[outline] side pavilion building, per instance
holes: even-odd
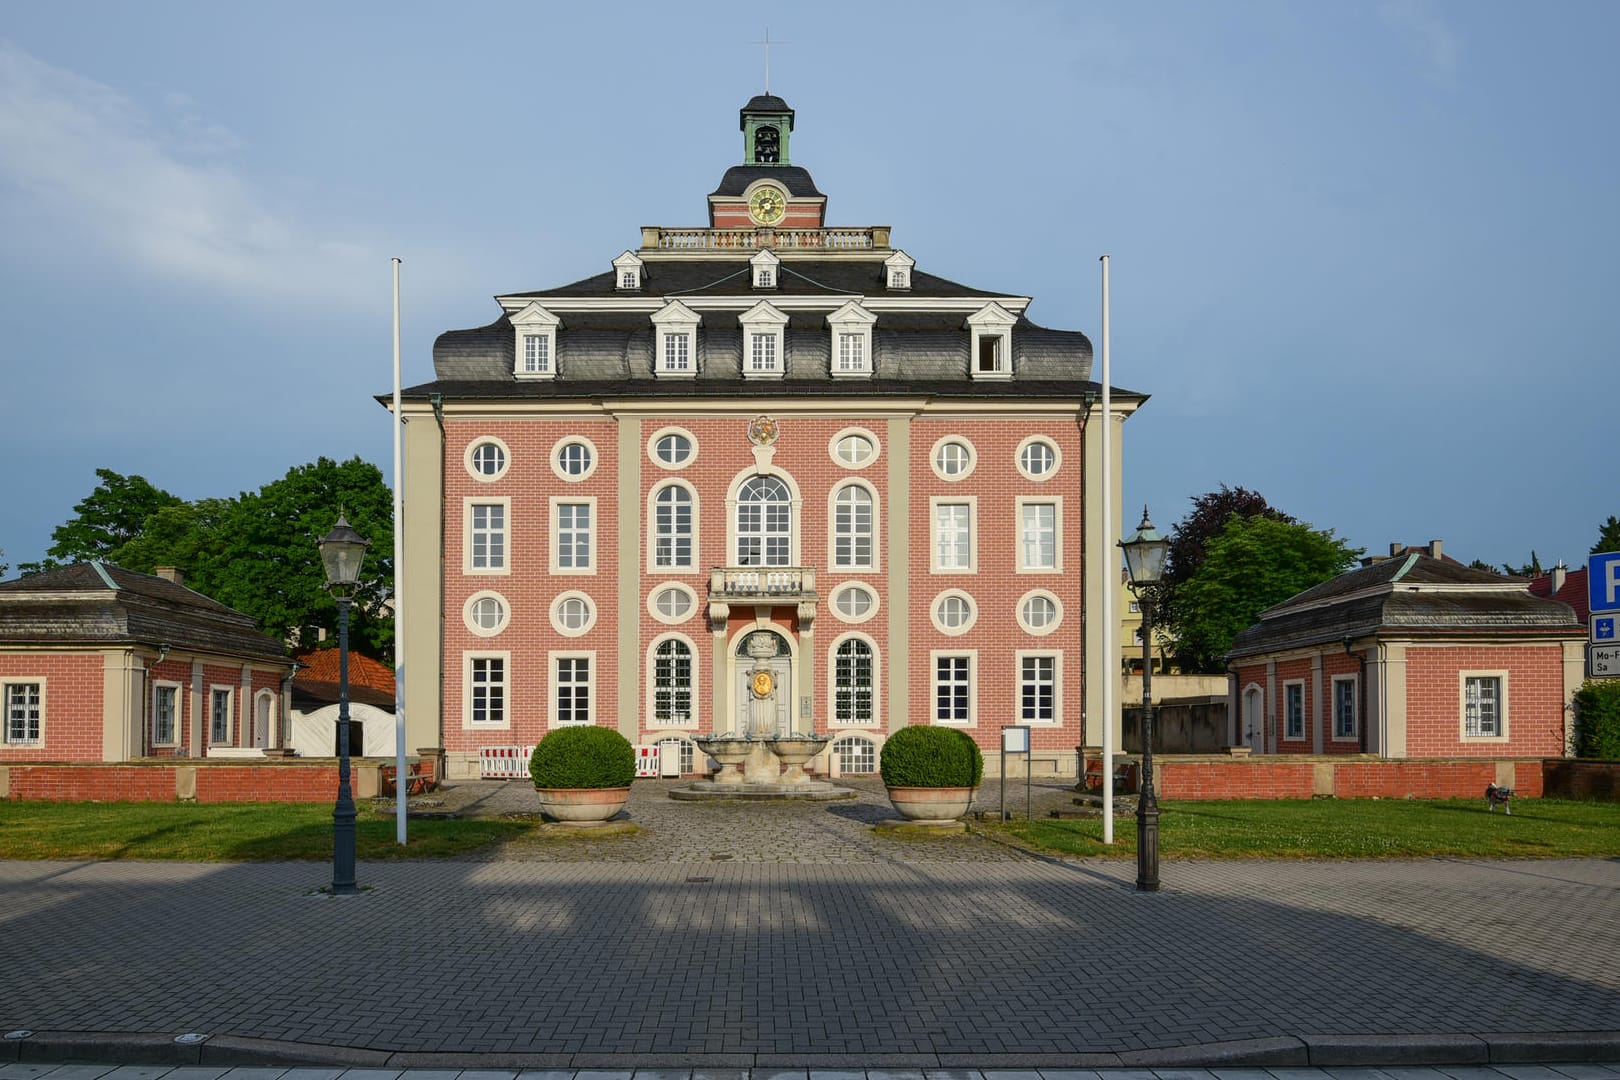
[[[693,736],[745,729],[750,700],[764,689],[780,730],[833,735],[824,768],[870,773],[887,734],[909,724],[949,724],[969,731],[994,761],[1002,724],[1030,724],[1036,771],[1073,772],[1076,747],[1101,741],[1102,680],[1120,677],[1102,658],[1118,627],[1101,625],[1102,590],[1117,589],[1118,553],[1102,522],[1100,445],[1104,424],[1087,336],[1031,322],[1030,297],[983,290],[937,276],[892,243],[888,226],[827,226],[827,198],[789,154],[795,114],[781,98],[762,94],[742,107],[743,158],[707,197],[706,226],[641,228],[639,246],[603,260],[599,273],[554,288],[498,295],[499,315],[485,326],[441,334],[434,347],[435,381],[406,389],[404,614],[408,740],[444,751],[448,777],[474,776],[570,723],[610,726],[690,773],[705,766]],[[1115,438],[1144,395],[1114,392]],[[1112,521],[1120,520],[1117,454]],[[762,660],[773,678],[747,678]]]

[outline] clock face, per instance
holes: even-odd
[[[749,210],[752,217],[757,223],[767,225],[773,224],[781,219],[785,211],[785,198],[782,192],[776,188],[767,186],[757,189],[749,200]]]

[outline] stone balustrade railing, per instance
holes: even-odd
[[[643,226],[642,250],[715,252],[771,250],[808,251],[824,252],[886,250],[889,246],[889,227],[798,229],[750,229],[670,228]]]

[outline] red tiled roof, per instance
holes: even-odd
[[[302,683],[323,683],[335,686],[340,682],[340,657],[338,648],[312,649],[295,655],[295,659],[304,666],[297,673],[294,680],[295,687]],[[351,651],[349,657],[349,679],[351,687],[363,687],[382,692],[391,698],[395,691],[394,670],[378,661]]]
[[[1590,613],[1587,568],[1567,570],[1563,587],[1553,594],[1551,588],[1551,575],[1547,574],[1536,577],[1530,583],[1529,590],[1532,595],[1540,597],[1549,597],[1572,607],[1579,621],[1583,623],[1588,622]]]

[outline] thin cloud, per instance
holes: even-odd
[[[1390,0],[1379,7],[1379,16],[1405,43],[1418,58],[1424,74],[1433,82],[1448,89],[1455,88],[1461,62],[1461,46],[1456,34],[1422,0]]]
[[[193,101],[170,95],[167,113],[156,117],[111,87],[39,60],[0,40],[0,181],[21,193],[21,205],[13,207],[15,226],[71,235],[77,256],[87,244],[140,270],[178,283],[233,294],[348,305],[360,299],[353,292],[357,272],[377,260],[356,244],[328,239],[292,214],[275,209],[263,192],[231,166],[230,156],[241,144],[227,129],[204,120]]]

